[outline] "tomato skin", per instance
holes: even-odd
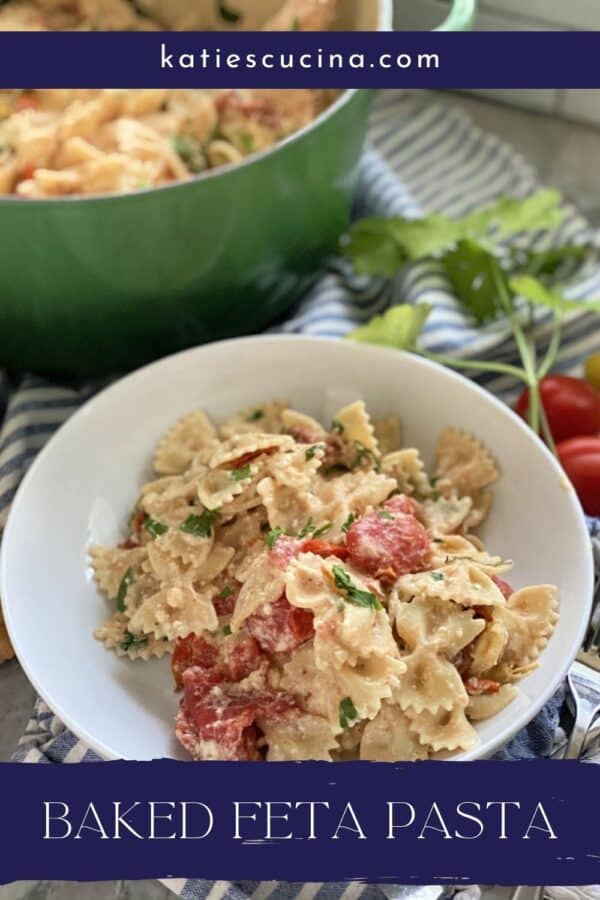
[[[572,483],[578,495],[584,510],[589,516],[600,516],[600,438],[591,436],[580,436],[558,443],[557,451],[561,464]]]
[[[552,375],[543,379],[540,384],[540,394],[552,434],[556,443],[582,435],[592,435],[600,432],[600,393],[583,380],[563,375]],[[529,391],[527,388],[518,400],[516,411],[522,418],[527,419],[529,407]]]

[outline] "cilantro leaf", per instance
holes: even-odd
[[[251,477],[251,469],[250,464],[236,469],[233,469],[231,473],[231,477],[234,481],[238,482],[247,479]]]
[[[212,533],[212,527],[219,515],[220,509],[211,510],[205,508],[200,515],[191,514],[179,528],[183,532],[198,537],[209,537]]]
[[[430,573],[430,576],[434,581],[439,582],[444,580],[444,573],[435,571]]]
[[[496,227],[497,231],[496,237],[501,240],[509,236],[528,231],[543,231],[551,229],[559,225],[564,217],[564,212],[559,208],[562,201],[561,193],[553,189],[545,189],[524,198],[503,198],[493,205],[479,214],[482,224],[486,225],[486,231],[491,227]],[[471,217],[474,223],[477,219],[477,214]]]
[[[600,312],[600,300],[570,300],[560,289],[547,287],[539,280],[529,275],[522,275],[511,278],[510,285],[513,291],[535,305],[550,307],[557,312],[564,313],[573,310],[586,310]]]
[[[283,529],[277,526],[268,532],[265,538],[265,541],[270,550],[272,550],[280,536],[281,537],[283,533]]]
[[[347,697],[340,701],[339,706],[339,716],[340,726],[343,730],[349,727],[359,718],[358,713],[351,698]]]
[[[225,585],[222,589],[217,596],[218,599],[225,599],[233,595],[233,589],[229,585]]]
[[[573,277],[582,266],[584,262],[593,252],[593,248],[578,244],[568,244],[560,247],[555,247],[541,251],[535,251],[520,247],[513,247],[509,248],[510,262],[509,268],[513,275],[528,274],[541,279],[565,280]]]
[[[232,24],[234,24],[240,21],[242,17],[241,13],[238,12],[229,7],[224,0],[217,0],[217,7],[218,13],[222,20]]]
[[[298,534],[298,538],[303,538],[312,533],[316,527],[311,517],[308,521],[304,527]]]
[[[257,409],[250,413],[246,420],[246,421],[250,423],[258,421],[264,417],[264,413],[261,409]]]
[[[376,316],[367,323],[347,335],[346,337],[355,341],[391,347],[396,349],[411,350],[416,346],[417,339],[432,308],[429,304],[403,304],[392,307],[384,315]]]
[[[134,575],[132,568],[128,568],[121,580],[115,600],[116,607],[119,612],[124,612],[126,608],[126,597],[129,587],[133,583]]]
[[[222,628],[222,632],[224,636],[227,636],[232,634],[232,630],[230,626],[228,625],[227,625]]]
[[[444,255],[442,262],[445,273],[455,294],[463,306],[475,319],[480,324],[490,321],[503,311],[499,302],[496,278],[506,281],[506,276],[497,258],[484,247],[472,240],[465,240],[458,243],[457,247]]]
[[[352,524],[355,522],[357,517],[351,512],[343,524],[341,529],[343,533],[347,533]]]
[[[154,538],[158,537],[164,534],[169,530],[168,526],[154,519],[150,516],[146,516],[144,523],[144,527],[150,534]]]
[[[126,650],[132,647],[141,646],[145,645],[148,641],[148,636],[136,635],[127,630],[124,633],[121,643],[122,650]]]
[[[381,519],[385,520],[389,520],[393,521],[394,519],[395,518],[391,515],[389,511],[384,508],[383,508],[379,510],[378,509],[378,514]]]
[[[313,531],[313,538],[318,538],[324,536],[327,532],[331,530],[332,526],[332,522],[329,522]]]
[[[336,419],[332,419],[331,430],[332,431],[340,434],[344,434],[343,433],[345,429],[343,423]]]
[[[336,588],[345,593],[345,600],[353,605],[376,610],[382,609],[382,605],[374,593],[361,590],[354,585],[348,573],[340,565],[334,565],[332,568]]]
[[[305,453],[305,457],[306,461],[312,460],[315,456],[318,450],[325,449],[324,444],[317,444],[308,448]]]

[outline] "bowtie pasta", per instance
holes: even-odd
[[[115,610],[95,636],[119,655],[142,659],[170,654],[175,687],[182,692],[174,732],[194,759],[245,760],[416,760],[471,748],[478,740],[473,723],[494,715],[515,698],[518,680],[534,669],[558,619],[556,588],[542,584],[514,591],[504,578],[513,564],[489,553],[472,531],[488,514],[493,497],[490,487],[499,475],[492,457],[475,438],[449,427],[439,436],[435,476],[430,478],[417,449],[403,446],[398,418],[372,421],[360,400],[340,410],[328,430],[311,417],[273,401],[247,409],[216,428],[200,410],[183,418],[159,441],[154,458],[155,479],[143,486],[131,518],[129,535],[117,548],[92,547],[91,558],[97,584]]]
[[[248,155],[267,149],[310,123],[330,104],[338,92],[315,90],[9,90],[0,91],[0,194],[14,194],[30,199],[82,194],[121,193],[165,185],[223,165],[240,163]],[[324,30],[332,25],[339,0],[287,0],[269,21],[258,21],[256,14],[235,12],[225,3],[199,4],[197,12],[190,12],[189,4],[164,4],[157,0],[134,3],[129,0],[9,0],[0,6],[0,31],[27,30],[155,30],[166,26],[173,30],[215,27]]]

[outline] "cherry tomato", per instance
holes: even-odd
[[[39,107],[39,103],[36,97],[29,94],[23,94],[17,98],[14,105],[14,111],[19,112],[28,109],[36,109]]]
[[[600,392],[581,379],[560,375],[552,375],[543,379],[540,385],[540,394],[552,434],[557,443],[573,437],[600,433]],[[525,390],[517,402],[516,411],[526,420],[529,408],[529,391]]]
[[[586,380],[591,386],[600,391],[600,353],[595,353],[586,360],[585,367],[585,376]]]
[[[600,516],[600,437],[582,436],[563,441],[557,447],[558,456],[579,497],[585,512],[591,516]]]

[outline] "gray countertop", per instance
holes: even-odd
[[[560,189],[595,224],[600,226],[600,181],[596,167],[600,158],[600,130],[536,113],[505,107],[485,99],[445,93],[435,97],[461,107],[484,129],[497,134],[520,150],[539,171],[541,180]],[[22,882],[0,888],[0,900],[105,900],[117,898],[143,900],[165,900],[173,895],[156,882],[139,882],[107,882],[91,884],[78,884],[62,882]],[[16,661],[0,666],[0,760],[8,759],[24,729],[33,704],[34,693]],[[600,90],[597,98],[600,105]]]

